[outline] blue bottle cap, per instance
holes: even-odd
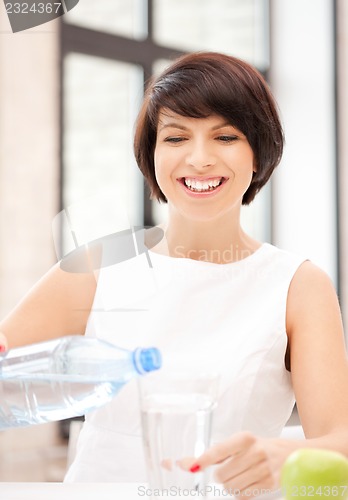
[[[142,374],[152,371],[157,370],[161,367],[162,363],[162,359],[160,351],[156,348],[139,348],[134,351],[134,360],[135,366],[138,372]]]

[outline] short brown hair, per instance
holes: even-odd
[[[242,204],[249,204],[254,198],[256,194],[266,183],[281,159],[284,141],[283,132],[277,110],[277,106],[268,86],[262,75],[254,68],[238,58],[214,52],[200,52],[185,55],[176,60],[157,78],[152,81],[148,87],[137,119],[134,142],[134,149],[136,161],[148,184],[151,192],[151,197],[164,202],[168,201],[156,182],[154,164],[154,151],[156,142],[159,113],[161,109],[166,108],[186,117],[201,118],[214,114],[222,116],[245,135],[253,151],[257,170],[248,189],[243,196]]]

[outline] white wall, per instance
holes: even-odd
[[[340,176],[339,175],[340,183],[339,189],[340,193],[340,250],[341,254],[340,271],[340,301],[343,314],[344,323],[348,325],[348,263],[347,259],[348,251],[348,140],[347,142],[348,134],[348,4],[347,0],[338,0],[338,24],[337,28],[338,32],[338,88],[339,110],[338,116],[339,122],[339,133],[338,137],[339,143]]]
[[[31,286],[42,276],[55,261],[51,222],[58,209],[59,149],[59,121],[58,117],[59,101],[59,52],[58,25],[56,21],[23,32],[12,34],[3,4],[0,8],[0,318],[10,311]],[[13,429],[0,432],[0,481],[58,481],[56,470],[52,467],[53,459],[61,449],[57,445],[57,423],[50,423],[34,428]]]
[[[273,190],[274,243],[282,248],[302,253],[329,273],[332,279],[336,281],[335,153],[334,117],[333,14],[331,0],[271,0],[271,70],[270,79],[272,88],[280,107],[286,136],[286,146],[282,162],[274,177]]]
[[[44,274],[55,261],[51,222],[58,210],[59,149],[59,66],[58,23],[54,21],[30,30],[13,34],[3,8],[0,13],[0,319],[13,308],[26,291]]]

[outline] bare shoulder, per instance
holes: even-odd
[[[93,303],[96,287],[96,279],[93,272],[68,272],[62,269],[59,262],[51,268],[26,294],[14,308],[0,323],[0,330],[7,336],[9,347],[14,347],[25,344],[44,340],[65,335],[80,334],[84,333],[90,311]]]
[[[331,279],[325,271],[310,261],[306,260],[300,265],[293,278],[291,283],[289,292],[291,293],[295,290],[300,291],[304,287],[310,287],[314,285],[319,285],[325,287],[333,288],[333,284]]]
[[[333,282],[327,273],[310,261],[305,261],[298,269],[293,278],[289,288],[287,304],[287,330],[289,337],[300,326],[309,330],[312,324],[317,326],[317,322],[321,321],[333,323],[336,328],[341,328],[341,314],[337,294]]]

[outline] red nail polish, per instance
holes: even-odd
[[[0,345],[0,353],[3,352],[7,351],[6,350],[6,347],[4,345]]]
[[[190,472],[194,473],[199,471],[201,469],[200,465],[196,464],[195,464],[190,468]]]

